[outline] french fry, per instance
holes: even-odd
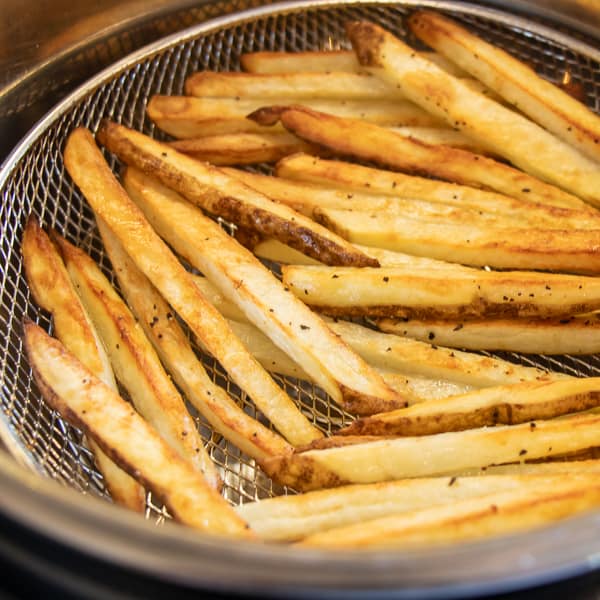
[[[350,483],[370,483],[406,478],[431,476],[500,464],[559,456],[598,446],[600,442],[600,415],[591,412],[543,421],[537,421],[534,428],[529,424],[473,429],[464,431],[443,433],[427,436],[398,438],[306,452],[269,459],[265,467],[267,473],[278,476],[284,483],[288,477],[297,485],[301,478],[301,489],[305,491]],[[327,469],[325,477],[323,469]]]
[[[600,485],[593,478],[581,476],[567,479],[559,477],[532,485],[473,498],[465,499],[443,505],[370,520],[357,524],[339,527],[308,536],[297,545],[311,547],[321,547],[341,549],[382,548],[407,549],[470,541],[515,533],[541,527],[596,508],[600,503]]]
[[[93,373],[107,385],[116,391],[117,387],[108,357],[89,317],[79,299],[60,256],[57,250],[34,216],[30,215],[27,221],[22,241],[21,249],[28,285],[37,304],[52,314],[55,334],[65,347]],[[132,478],[109,458],[93,440],[87,440],[111,497],[115,502],[138,512],[143,511],[145,506],[145,496],[143,488]]]
[[[417,37],[483,82],[533,120],[596,161],[600,160],[600,149],[597,144],[600,137],[600,118],[583,104],[555,85],[537,75],[535,71],[500,48],[491,45],[450,19],[432,11],[417,11],[408,18],[409,27]]]
[[[268,237],[274,237],[326,263],[377,266],[377,261],[366,256],[341,238],[289,208],[276,203],[212,166],[198,162],[142,134],[105,120],[97,134],[101,143],[127,163],[160,180],[163,184],[171,187],[193,203],[208,211]]]
[[[385,248],[390,250],[474,266],[489,266],[502,269],[541,270],[553,270],[594,275],[598,273],[600,266],[597,250],[600,229],[573,229],[567,226],[537,227],[488,223],[484,225],[480,223],[435,222],[431,220],[414,219],[409,215],[382,215],[375,212],[363,212],[326,208],[317,208],[314,213],[316,220],[352,243]]]
[[[421,340],[431,340],[444,346],[474,350],[488,350],[511,351],[529,354],[562,355],[587,355],[600,352],[600,321],[595,314],[585,317],[572,316],[561,319],[514,319],[456,320],[420,320],[416,319],[398,320],[385,318],[377,320],[378,327],[383,331]]]
[[[216,488],[220,487],[220,478],[213,463],[207,453],[194,421],[188,412],[180,395],[163,369],[158,357],[136,320],[94,261],[86,254],[59,236],[55,235],[69,275],[104,344],[116,376],[127,390],[137,411],[152,425],[171,447],[203,474],[210,485]]]
[[[450,431],[456,431],[500,424],[511,425],[542,419],[549,419],[569,413],[584,411],[598,406],[600,399],[600,377],[547,382],[532,381],[488,388],[424,403],[403,409],[359,419],[340,431],[340,435],[394,435],[409,436],[428,435]]]
[[[504,183],[499,179],[495,187],[503,189],[503,193],[496,193],[454,183],[439,181],[363,166],[341,161],[327,160],[301,154],[291,156],[281,160],[276,167],[276,174],[280,177],[320,184],[329,188],[333,187],[351,192],[356,190],[385,195],[424,199],[435,202],[456,203],[491,211],[508,212],[530,208],[534,212],[541,206],[559,217],[565,214],[559,208],[582,210],[592,215],[598,215],[597,211],[577,198],[561,190],[514,170],[504,172]]]
[[[413,49],[377,25],[365,21],[348,24],[347,31],[361,65],[377,69],[377,74],[390,84],[398,87],[407,97],[426,110],[462,131],[493,152],[508,159],[515,165],[534,176],[567,190],[595,205],[600,205],[600,166],[580,152],[528,119],[462,84],[460,80],[446,73],[431,62],[416,55]]]
[[[129,169],[124,180],[126,189],[154,227],[180,255],[201,272],[228,298],[234,301],[250,320],[297,363],[339,404],[349,411],[359,414],[371,414],[380,406],[400,406],[406,402],[401,397],[386,386],[381,377],[335,335],[320,318],[299,301],[248,251],[199,210],[176,193],[137,171]]]
[[[295,72],[318,73],[325,73],[338,71],[359,73],[364,71],[358,62],[355,53],[351,50],[330,50],[326,51],[280,52],[255,52],[242,54],[240,58],[241,65],[246,72],[254,73],[277,74]],[[422,52],[421,54],[451,74],[462,77],[465,73],[457,65],[440,54],[431,52]]]
[[[486,189],[524,200],[533,199],[539,202],[570,207],[582,207],[582,202],[578,198],[515,168],[487,157],[456,148],[432,145],[403,136],[375,124],[356,119],[342,118],[303,107],[269,107],[247,116],[263,125],[274,124],[280,119],[287,130],[308,141],[325,147],[334,153],[372,162],[384,167],[417,175],[430,176],[471,187]]]
[[[418,396],[418,378],[428,381],[446,381],[462,386],[478,388],[530,381],[553,381],[568,378],[565,374],[549,372],[538,368],[522,366],[504,360],[456,350],[388,333],[383,333],[356,323],[340,320],[328,320],[328,325],[335,333],[367,362],[381,371],[389,379],[391,372],[410,379],[410,384]],[[261,335],[254,327],[248,324],[246,318],[236,305],[224,298],[205,277],[196,277],[195,281],[209,301],[225,316],[229,319],[232,326],[241,339],[246,340],[253,353],[264,356],[265,362],[275,355],[274,351],[259,342]],[[299,367],[289,360],[282,357],[276,361],[283,373],[296,377],[302,377]]]
[[[147,104],[147,115],[162,130],[177,138],[184,139],[233,133],[270,131],[262,126],[249,120],[246,116],[264,106],[295,103],[289,98],[202,98],[186,96],[153,96]],[[330,100],[324,99],[301,102],[309,107],[343,117],[361,119],[388,126],[441,126],[442,122],[411,102],[404,100]]]
[[[324,73],[292,72],[277,74],[264,74],[233,72],[199,71],[189,76],[185,82],[185,95],[201,98],[238,99],[251,99],[258,98],[263,103],[283,102],[311,103],[321,100],[371,100],[376,101],[403,98],[398,89],[370,73],[357,73],[338,71]],[[485,94],[489,90],[476,79],[467,79],[461,81],[470,88]]]
[[[254,535],[243,521],[224,500],[215,489],[210,487],[202,476],[161,438],[152,427],[109,387],[91,373],[57,341],[51,338],[38,326],[30,322],[24,324],[26,349],[36,382],[46,402],[97,442],[106,454],[122,468],[141,482],[165,503],[174,519],[197,529],[210,533],[252,539]]]
[[[65,150],[64,160],[68,171],[96,213],[106,222],[138,267],[150,280],[208,350],[220,363],[242,390],[246,391],[260,410],[293,445],[306,443],[320,434],[299,411],[293,402],[248,352],[229,328],[225,319],[202,295],[187,272],[149,224],[142,213],[127,195],[110,170],[89,131],[77,128],[69,137]]]
[[[582,460],[554,460],[547,462],[522,462],[503,465],[496,465],[490,466],[480,469],[468,469],[461,472],[452,473],[452,476],[461,477],[507,475],[544,475],[567,474],[597,474],[600,470],[600,460],[596,459],[586,459]]]
[[[276,201],[287,205],[311,218],[319,214],[319,209],[350,210],[363,213],[376,212],[383,220],[389,215],[410,215],[410,219],[419,219],[438,222],[462,224],[466,222],[473,224],[481,223],[482,227],[508,227],[567,228],[596,229],[600,228],[600,218],[593,216],[587,211],[572,209],[559,209],[542,205],[512,202],[511,210],[501,211],[496,202],[490,211],[480,203],[470,205],[454,198],[442,202],[372,193],[364,191],[351,193],[306,182],[298,182],[283,178],[251,173],[239,169],[223,168],[224,171]]]
[[[275,162],[284,157],[299,152],[309,152],[315,154],[321,152],[318,148],[287,132],[270,133],[242,133],[214,136],[209,136],[191,139],[178,140],[170,143],[171,147],[198,160],[209,162],[215,165],[244,165],[265,162]]]
[[[335,316],[376,316],[423,317],[461,319],[478,318],[486,316],[567,318],[571,315],[598,309],[600,304],[600,283],[597,278],[572,275],[550,274],[522,271],[479,271],[475,273],[442,271],[414,271],[405,267],[383,267],[376,269],[363,268],[284,265],[282,271],[284,284],[308,305]]]
[[[394,132],[407,137],[433,145],[441,145],[454,147],[479,154],[485,154],[489,152],[479,144],[461,132],[450,128],[438,127],[424,127],[404,126],[400,127],[389,128]]]
[[[248,415],[228,396],[224,389],[216,385],[207,374],[192,349],[188,340],[169,307],[156,289],[139,269],[127,254],[118,240],[102,220],[98,218],[98,224],[107,254],[115,268],[120,287],[143,329],[175,381],[195,408],[207,419],[212,428],[260,464],[265,457],[291,452],[292,448],[283,438]]]
[[[453,505],[462,500],[501,493],[510,490],[536,489],[540,485],[554,484],[557,490],[566,478],[556,472],[544,475],[489,475],[485,477],[448,477],[409,479],[371,484],[353,485],[295,495],[277,497],[244,504],[234,509],[262,539],[269,541],[292,541],[340,527],[393,515],[398,515],[435,506]],[[569,463],[573,468],[578,477],[577,463]],[[584,481],[591,480],[593,474],[589,474]]]

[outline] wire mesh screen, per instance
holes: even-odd
[[[164,137],[145,116],[145,104],[153,94],[182,94],[185,77],[195,70],[240,70],[239,57],[244,52],[262,50],[294,51],[348,47],[343,28],[347,21],[362,19],[372,20],[415,44],[405,30],[403,19],[416,4],[343,4],[292,10],[240,21],[231,18],[231,23],[150,55],[95,88],[60,115],[41,132],[3,182],[1,214],[0,343],[0,370],[2,381],[2,428],[8,447],[38,471],[79,490],[109,498],[80,432],[68,425],[41,401],[23,353],[20,327],[26,315],[52,332],[51,318],[33,304],[24,279],[19,245],[27,216],[33,212],[46,227],[53,227],[95,258],[110,277],[110,266],[104,254],[91,210],[71,182],[63,167],[62,152],[68,132],[81,125],[95,130],[102,118],[109,118],[157,137]],[[600,94],[600,72],[597,61],[589,55],[537,34],[535,25],[525,28],[484,11],[464,12],[455,5],[448,13],[473,28],[485,38],[515,54],[553,82],[560,82],[566,73],[583,86],[587,104],[597,111]],[[196,415],[205,444],[224,480],[223,495],[234,504],[290,492],[273,484],[247,456],[214,432]],[[351,418],[331,403],[323,392],[307,382],[274,375],[316,425],[328,434]],[[532,357],[503,352],[502,358],[528,365],[561,371],[574,375],[600,375],[599,357]],[[248,413],[266,423],[250,401],[211,357],[203,356],[203,362],[210,375]],[[160,521],[166,515],[163,508],[148,497],[147,515]],[[107,156],[113,167],[119,168],[114,159]]]

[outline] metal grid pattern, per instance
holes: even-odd
[[[2,388],[0,419],[4,421],[9,448],[36,470],[81,491],[108,497],[101,476],[94,467],[92,455],[84,444],[81,435],[41,402],[22,351],[21,322],[26,315],[51,331],[51,320],[32,303],[24,280],[19,246],[27,214],[35,213],[46,227],[53,227],[96,258],[110,277],[109,265],[104,256],[91,212],[65,173],[61,154],[68,132],[81,124],[94,130],[105,116],[158,137],[163,137],[145,117],[144,110],[148,98],[154,94],[181,94],[186,75],[200,69],[238,70],[240,53],[258,50],[283,50],[334,49],[348,46],[344,33],[344,22],[356,19],[369,19],[410,40],[402,21],[413,7],[400,4],[339,5],[273,14],[222,28],[150,56],[122,72],[75,104],[34,142],[12,172],[2,190],[0,243],[2,267],[0,278],[0,369]],[[597,111],[600,97],[600,68],[594,59],[535,33],[535,28],[525,30],[481,14],[464,13],[455,6],[452,15],[478,31],[483,37],[516,54],[553,81],[560,81],[566,71],[585,88],[588,104]],[[248,458],[214,432],[198,416],[197,421],[210,454],[224,478],[224,495],[233,505],[290,491],[276,486]],[[304,382],[276,376],[278,382],[296,399],[305,414],[325,432],[332,431],[349,418],[329,402],[323,392]],[[526,357],[511,353],[499,355],[512,361],[566,372],[575,375],[600,375],[600,357]],[[243,393],[230,381],[221,367],[208,357],[202,357],[208,372],[250,414],[266,422]],[[167,513],[148,496],[147,515],[160,522]]]

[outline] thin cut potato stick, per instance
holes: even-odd
[[[419,548],[470,541],[511,534],[530,529],[534,529],[597,508],[600,504],[600,485],[593,477],[579,476],[571,479],[555,478],[524,487],[477,497],[465,499],[443,505],[370,520],[357,524],[339,527],[308,536],[298,545],[303,546],[342,549],[371,548]]]
[[[357,190],[372,193],[429,200],[434,202],[457,203],[478,207],[485,210],[507,212],[524,209],[530,206],[532,211],[538,210],[540,205],[551,212],[558,208],[555,213],[557,217],[562,215],[561,208],[582,210],[592,215],[599,215],[597,211],[579,199],[555,187],[513,170],[505,173],[505,188],[502,194],[455,183],[440,181],[334,160],[324,160],[316,157],[300,154],[284,158],[276,165],[275,174],[281,177],[318,184],[331,188],[341,189],[351,192]],[[499,179],[497,188],[503,184]],[[511,180],[513,185],[507,185]]]
[[[131,200],[113,175],[89,132],[83,129],[76,129],[70,136],[65,149],[65,164],[69,173],[80,188],[93,209],[107,224],[123,245],[138,267],[151,281],[212,355],[216,357],[235,382],[250,396],[256,405],[275,426],[293,445],[307,442],[321,435],[299,411],[294,403],[247,351],[228,326],[226,321],[220,314],[201,294],[188,273],[148,223],[143,214]]]
[[[547,484],[559,487],[565,480],[565,476],[557,473],[535,475],[522,474],[490,475],[483,477],[448,477],[409,479],[371,484],[353,485],[295,495],[275,497],[237,506],[236,511],[262,539],[273,541],[292,541],[332,529],[391,515],[396,515],[435,506],[451,505],[461,500],[499,493],[510,490],[524,490]],[[575,469],[569,473],[577,472],[577,463],[569,463]]]
[[[535,71],[503,50],[484,41],[450,19],[432,11],[414,12],[408,19],[409,26],[415,35],[486,84],[532,119],[595,160],[600,160],[600,150],[598,143],[600,136],[600,118],[583,104],[558,87],[540,77]]]
[[[96,441],[107,455],[121,467],[137,478],[164,503],[175,520],[205,532],[253,539],[253,534],[244,522],[223,499],[188,462],[180,457],[131,406],[88,370],[57,341],[51,338],[40,328],[32,323],[25,323],[25,345],[35,379],[46,402]]]
[[[267,51],[246,53],[241,55],[240,60],[242,66],[245,71],[251,73],[280,74],[294,72],[319,73],[326,73],[334,71],[351,72],[365,72],[357,61],[355,53],[351,50],[326,50],[324,51],[282,52]],[[445,70],[457,76],[462,76],[466,73],[440,54],[431,52],[420,53]]]
[[[362,66],[377,68],[377,74],[392,85],[397,86],[407,97],[432,114],[443,119],[450,125],[458,128],[490,150],[508,159],[515,165],[534,176],[554,184],[596,205],[600,205],[600,166],[592,160],[530,120],[462,84],[460,80],[448,74],[429,61],[416,55],[413,49],[377,25],[366,22],[355,22],[347,26],[347,32]]]
[[[529,424],[473,429],[464,431],[443,433],[427,436],[398,438],[319,450],[311,450],[298,454],[270,459],[265,466],[268,473],[279,476],[284,483],[288,477],[298,485],[298,478],[301,474],[303,490],[316,489],[349,483],[370,483],[405,478],[437,475],[485,466],[551,457],[587,449],[600,445],[600,415],[590,412],[537,422],[535,428]]]
[[[183,139],[228,133],[257,132],[266,130],[245,117],[263,106],[295,103],[289,98],[200,98],[188,96],[157,96],[151,98],[146,108],[148,116],[159,128],[175,137]],[[438,118],[431,115],[411,102],[404,100],[323,100],[302,101],[306,106],[342,117],[364,119],[370,122],[391,126],[441,126],[443,122]]]
[[[260,329],[298,364],[339,404],[349,411],[363,414],[377,412],[377,406],[399,406],[405,403],[401,396],[389,389],[378,374],[336,336],[319,317],[298,300],[246,249],[198,209],[176,193],[137,171],[129,169],[125,177],[126,189],[158,232],[191,264],[198,269]]]
[[[149,338],[175,381],[195,408],[203,415],[215,430],[260,464],[264,457],[290,452],[292,448],[279,436],[248,415],[229,397],[223,388],[216,385],[208,375],[193,351],[188,340],[170,308],[156,289],[139,269],[127,254],[118,240],[102,220],[97,220],[106,251],[115,269],[121,289]]]
[[[597,407],[600,402],[600,378],[582,378],[559,381],[544,382],[534,381],[487,388],[424,403],[403,409],[359,419],[340,431],[340,435],[428,435],[450,431],[456,431],[500,424],[510,425],[541,419],[548,419],[574,412],[579,412]]]
[[[495,223],[444,222],[414,218],[409,215],[392,214],[388,215],[369,212],[335,209],[323,207],[315,209],[315,219],[351,243],[371,246],[473,266],[488,266],[502,269],[549,270],[597,275],[600,270],[598,243],[600,228],[586,229],[574,229],[564,224],[535,226]]]
[[[127,163],[158,179],[165,185],[171,187],[193,203],[212,213],[223,217],[243,227],[270,237],[274,237],[326,263],[378,266],[377,261],[364,255],[346,241],[286,206],[278,204],[216,168],[194,160],[165,145],[137,132],[105,120],[97,134],[101,143]]]
[[[43,230],[34,216],[30,215],[27,221],[21,247],[28,286],[37,304],[52,314],[54,331],[61,343],[93,373],[116,392],[117,387],[107,354],[98,335],[75,290],[57,249]],[[145,494],[143,488],[131,477],[111,460],[92,439],[88,441],[96,462],[113,501],[138,512],[143,511],[145,506]]]
[[[169,144],[173,148],[198,160],[209,162],[215,165],[243,165],[264,162],[275,162],[286,156],[299,152],[321,153],[318,148],[287,132],[269,133],[241,133],[216,136],[206,136],[197,138],[174,141]]]
[[[569,378],[566,374],[548,372],[539,368],[522,366],[500,359],[467,352],[463,352],[428,343],[374,330],[356,323],[340,320],[328,320],[329,327],[370,364],[377,368],[387,377],[392,373],[413,378],[421,378],[428,380],[446,381],[477,388],[494,386],[527,381],[552,381]],[[196,277],[195,281],[205,296],[233,324],[236,320],[241,327],[248,321],[236,305],[224,298],[205,277]],[[298,369],[288,360],[289,371],[282,371],[293,376],[300,376]],[[245,340],[253,336],[255,332],[245,329],[241,339]],[[258,344],[256,340],[249,342],[255,344],[254,350]],[[238,324],[233,329],[239,334]]]
[[[199,98],[246,99],[259,98],[262,103],[280,102],[285,99],[289,102],[312,104],[315,100],[388,100],[403,97],[398,89],[369,73],[354,73],[341,71],[324,73],[305,73],[261,74],[236,72],[199,71],[189,76],[185,82],[185,95]],[[486,93],[488,89],[476,79],[462,80],[465,85],[482,93]]]
[[[427,127],[403,126],[390,128],[395,133],[433,145],[441,145],[454,147],[479,154],[485,154],[489,152],[479,144],[461,132],[450,128],[440,127]]]
[[[553,207],[511,200],[504,209],[495,196],[491,198],[493,205],[489,207],[479,200],[472,203],[451,196],[442,202],[425,200],[418,198],[394,196],[367,191],[353,192],[349,193],[335,188],[327,188],[320,184],[293,181],[288,179],[247,172],[239,169],[223,168],[224,171],[276,201],[285,204],[309,217],[313,217],[316,209],[325,208],[363,212],[376,212],[384,219],[388,214],[403,216],[408,213],[410,218],[461,224],[466,222],[492,226],[554,228],[568,227],[586,229],[600,228],[600,215],[592,216],[589,211]]]
[[[503,465],[494,465],[479,469],[467,469],[460,472],[453,473],[452,476],[461,477],[472,477],[503,475],[514,475],[518,476],[523,475],[557,475],[581,473],[584,474],[596,474],[600,472],[600,460],[596,459],[587,459],[583,460],[552,460],[548,462],[521,462]]]
[[[171,447],[203,474],[210,485],[217,488],[221,483],[217,470],[205,449],[195,422],[187,410],[179,393],[164,370],[152,346],[133,315],[94,261],[86,254],[59,236],[55,235],[69,274],[79,295],[102,339],[117,378],[127,390],[136,409],[152,425]]]
[[[334,153],[372,162],[384,167],[413,174],[430,176],[467,186],[484,188],[517,198],[527,200],[534,196],[537,201],[544,202],[544,191],[550,191],[548,204],[556,202],[551,198],[557,198],[561,205],[581,207],[582,201],[563,191],[554,191],[552,186],[513,167],[485,156],[446,146],[436,146],[406,137],[372,123],[357,119],[343,118],[302,107],[265,107],[247,117],[264,125],[275,124],[279,119],[287,130],[310,142],[324,146]]]
[[[284,265],[282,269],[283,283],[309,305],[334,316],[417,316],[437,318],[479,318],[484,316],[537,317],[567,318],[573,314],[594,310],[600,307],[600,282],[598,278],[559,274],[546,274],[524,271],[490,271],[462,272],[413,270],[408,267],[381,267],[377,269],[364,268]]]
[[[474,350],[512,351],[528,354],[563,355],[588,355],[600,352],[600,320],[596,314],[584,317],[572,316],[560,319],[512,319],[506,318],[477,320],[422,320],[416,319],[398,320],[386,318],[377,321],[378,327],[383,331],[420,340],[431,340],[444,346]]]

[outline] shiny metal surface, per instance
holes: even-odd
[[[369,18],[405,36],[401,18],[417,3],[443,8],[486,37],[518,54],[549,78],[559,82],[566,70],[585,87],[587,103],[598,111],[600,102],[599,51],[577,40],[509,14],[457,3],[408,1],[391,5],[373,2],[287,4],[228,17],[172,37],[111,67],[54,109],[10,156],[0,177],[1,207],[2,277],[0,281],[0,372],[2,376],[0,432],[12,454],[31,470],[91,496],[106,498],[103,482],[80,435],[40,401],[22,353],[19,325],[26,314],[51,331],[50,319],[32,304],[22,275],[19,242],[27,213],[35,212],[45,225],[55,227],[98,259],[110,275],[89,209],[64,173],[61,152],[67,133],[80,123],[94,129],[102,118],[107,116],[151,134],[158,134],[144,115],[144,105],[152,93],[181,93],[185,74],[201,68],[236,69],[240,52],[260,49],[301,50],[345,45],[343,25],[347,19]],[[442,566],[433,573],[421,567],[433,558],[429,552],[401,556],[373,554],[360,564],[350,555],[341,560],[319,553],[304,553],[289,549],[263,549],[266,560],[284,562],[277,574],[272,561],[267,572],[261,572],[262,584],[276,578],[281,583],[299,580],[290,567],[310,566],[315,580],[327,587],[346,587],[348,582],[391,589],[400,585],[421,586],[494,584],[515,585],[517,580],[543,576],[553,577],[589,568],[599,547],[597,517],[591,517],[581,526],[562,525],[545,532],[433,553]],[[224,495],[233,505],[287,491],[275,488],[250,460],[197,420],[209,451],[224,476]],[[323,431],[330,431],[348,418],[329,403],[325,395],[313,386],[287,378],[279,380]],[[506,358],[581,375],[600,375],[600,357],[530,358],[509,354]],[[204,358],[211,375],[252,415],[255,409],[212,360]],[[193,542],[189,531],[184,537],[192,543],[195,560],[204,559],[208,547],[223,552],[222,542]],[[164,510],[149,497],[146,516],[156,521],[164,520]],[[240,569],[254,563],[251,550],[240,547],[238,560],[248,561]],[[559,539],[566,531],[577,544],[564,548]],[[178,576],[194,579],[199,573],[174,569]],[[106,506],[91,511],[109,520]],[[474,556],[478,558],[478,572],[469,571]],[[88,548],[75,532],[64,532]],[[28,485],[36,487],[29,476],[23,476]],[[18,511],[21,507],[8,505],[8,510]]]

